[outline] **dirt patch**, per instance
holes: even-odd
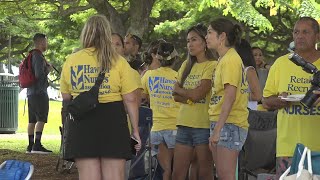
[[[0,149],[0,163],[4,162],[5,160],[14,159],[20,160],[23,161],[27,161],[33,164],[35,168],[35,170],[31,179],[36,180],[62,180],[60,179],[69,180],[74,180],[78,179],[78,174],[76,169],[75,166],[70,169],[72,170],[68,173],[64,173],[56,171],[56,164],[58,160],[58,156],[53,154],[51,155],[29,154],[27,154],[10,150],[4,149]]]

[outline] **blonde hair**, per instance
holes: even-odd
[[[116,60],[118,55],[112,45],[112,41],[111,30],[110,24],[106,17],[102,15],[94,15],[88,19],[81,33],[81,38],[80,36],[81,43],[83,48],[87,48],[94,47],[98,62],[100,66],[101,71],[104,70],[110,71],[112,65],[112,61]]]

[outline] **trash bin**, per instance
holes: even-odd
[[[18,127],[18,103],[19,103],[18,99],[20,87],[18,85],[18,81],[13,79],[12,74],[6,73],[0,73],[0,133],[15,133]]]

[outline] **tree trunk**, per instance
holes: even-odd
[[[118,34],[124,35],[126,31],[125,28],[124,24],[125,24],[122,20],[120,15],[114,7],[106,0],[87,0],[87,1],[99,14],[103,14],[104,15],[109,19],[113,32],[120,33]]]
[[[129,32],[138,36],[142,38],[145,31],[148,27],[150,14],[155,0],[130,0],[130,8],[128,14],[128,18],[121,18],[121,14],[106,0],[87,0],[88,3],[100,14],[106,15],[110,21],[113,31],[118,33],[122,35],[123,36],[128,32]],[[125,25],[129,25],[128,30],[127,29]]]
[[[130,16],[130,27],[129,27],[127,32],[138,36],[142,39],[145,31],[148,27],[149,21],[149,19],[153,5],[155,1],[156,0],[130,0],[130,8],[129,12]]]

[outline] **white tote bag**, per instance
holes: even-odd
[[[306,146],[305,148],[302,155],[298,166],[298,170],[297,174],[295,174],[288,176],[288,175],[290,171],[290,167],[283,173],[279,179],[280,180],[320,180],[314,175],[313,174],[312,170],[311,155],[311,151]],[[307,155],[308,170],[304,169],[304,164],[305,158]]]

